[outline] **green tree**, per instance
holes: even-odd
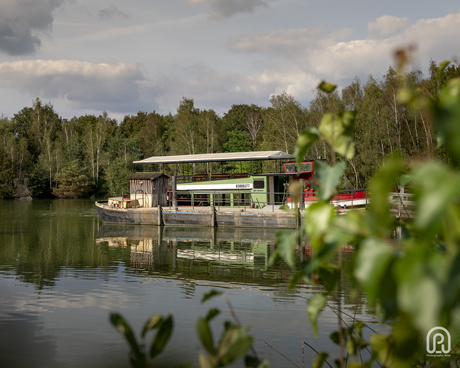
[[[263,145],[264,149],[278,149],[288,153],[292,152],[294,146],[301,131],[305,129],[307,125],[307,121],[305,111],[300,104],[294,97],[284,92],[282,94],[270,97],[270,102],[273,107],[264,110],[262,114],[264,123],[264,141]]]
[[[79,162],[75,160],[69,163],[63,168],[61,172],[56,175],[56,180],[58,184],[57,188],[53,188],[53,194],[60,198],[81,198],[86,196],[90,190],[89,182],[87,176],[84,174]]]

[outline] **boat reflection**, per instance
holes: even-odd
[[[233,266],[239,265],[250,269],[267,270],[269,257],[274,251],[276,229],[210,228],[195,228],[163,227],[140,225],[115,225],[105,224],[100,227],[96,239],[97,243],[107,242],[110,247],[128,249],[130,253],[130,266],[138,268],[162,268],[170,266],[174,270],[181,266],[186,266],[206,264],[210,267],[214,264]]]

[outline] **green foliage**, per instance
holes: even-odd
[[[248,334],[249,327],[241,327],[228,299],[221,291],[212,290],[203,296],[202,301],[203,302],[220,295],[224,297],[237,324],[228,321],[224,322],[224,329],[218,342],[214,343],[210,322],[221,313],[217,308],[211,308],[205,317],[201,317],[197,320],[196,327],[197,335],[208,355],[203,352],[199,353],[198,361],[201,368],[223,367],[233,363],[245,355],[252,347],[253,337]],[[144,324],[141,335],[142,343],[138,342],[132,329],[126,320],[117,313],[111,313],[110,322],[125,338],[130,348],[129,356],[131,367],[136,368],[145,368],[153,366],[152,360],[164,350],[172,334],[173,326],[173,319],[171,314],[165,318],[159,314],[153,314]],[[245,367],[268,368],[268,361],[259,359],[254,351],[254,356],[249,355],[245,356]],[[149,348],[146,347],[145,339],[148,333],[157,329]],[[186,363],[180,367],[189,367],[192,363]]]
[[[345,328],[341,322],[339,302],[339,330],[331,335],[331,340],[340,345],[341,356],[335,362],[339,367],[371,366],[376,359],[381,366],[394,367],[414,366],[424,361],[424,338],[431,327],[442,326],[449,330],[455,343],[460,336],[460,283],[460,207],[459,196],[460,178],[458,171],[460,156],[458,122],[460,118],[460,78],[445,82],[438,99],[429,98],[415,84],[398,93],[402,86],[395,72],[390,69],[385,83],[395,89],[392,96],[398,95],[414,109],[423,109],[422,114],[432,117],[439,139],[451,160],[450,166],[434,161],[415,163],[404,161],[399,153],[389,157],[370,183],[372,201],[367,211],[349,213],[343,216],[336,216],[329,202],[345,169],[343,161],[333,166],[317,162],[316,166],[318,203],[310,206],[305,212],[305,224],[295,231],[278,233],[276,251],[296,273],[290,284],[304,280],[312,283],[314,273],[326,290],[309,298],[307,305],[307,312],[316,334],[316,323],[319,313],[327,304],[327,298],[341,288],[341,247],[345,244],[354,244],[356,250],[351,272],[356,282],[366,293],[368,302],[376,307],[383,322],[391,323],[392,329],[388,335],[374,334],[367,343],[361,333],[363,325],[358,322]],[[350,141],[355,113],[349,115],[350,123],[347,127],[332,134],[325,134],[325,129],[319,129],[322,135],[311,135],[311,130],[301,134],[297,143],[297,162],[302,159],[301,154],[312,147],[312,142],[326,141],[332,151],[349,159],[353,158]],[[398,182],[403,185],[409,182],[415,193],[416,208],[413,221],[394,220],[389,208],[388,193],[398,186]],[[294,247],[307,235],[314,251],[311,258],[297,266],[293,260]],[[397,227],[401,227],[405,237],[398,241],[391,236]],[[452,353],[446,358],[437,359],[436,364],[448,365],[449,360],[458,358]],[[329,356],[321,352],[314,366],[321,367]],[[320,122],[329,128],[335,118],[331,113]],[[360,352],[363,348],[371,352],[368,362],[362,361]],[[439,80],[443,80],[443,71],[448,66],[444,62],[439,69]],[[338,264],[330,264],[331,256],[338,251]],[[331,92],[330,86],[322,86],[322,91]],[[348,143],[334,145],[334,141]],[[345,350],[348,355],[346,361],[344,355]]]
[[[82,170],[79,162],[76,160],[69,163],[61,172],[56,175],[56,180],[58,184],[58,188],[53,188],[53,194],[60,198],[81,198],[86,196],[90,189],[88,179]]]
[[[224,329],[218,342],[214,344],[210,322],[221,313],[218,309],[214,308],[210,310],[205,318],[201,317],[198,320],[196,326],[197,334],[201,342],[207,353],[200,352],[199,357],[199,363],[201,368],[207,368],[222,367],[231,364],[246,354],[252,346],[253,337],[248,334],[249,327],[241,327],[233,312],[232,313],[237,324],[228,321],[224,322]],[[268,366],[268,362],[264,360],[259,360],[257,356],[246,356],[245,361],[246,367],[250,367],[263,368]],[[218,295],[223,295],[227,302],[231,311],[233,311],[227,297],[217,290],[212,290],[203,296],[202,303]]]
[[[251,143],[246,133],[238,130],[235,130],[228,132],[228,140],[223,146],[226,152],[246,152],[251,151]]]
[[[0,170],[1,174],[0,179],[0,198],[11,198],[13,193],[13,171],[7,155],[4,150],[0,146]]]
[[[169,315],[165,318],[158,314],[152,315],[145,323],[143,327],[141,337],[143,342],[139,343],[134,334],[131,327],[121,315],[113,312],[110,316],[110,322],[126,340],[130,348],[129,358],[131,366],[134,368],[143,368],[152,367],[150,359],[153,359],[161,353],[164,349],[171,336],[173,328],[173,319],[171,315]],[[147,334],[157,328],[157,331],[151,343],[147,353],[146,351],[145,340]]]

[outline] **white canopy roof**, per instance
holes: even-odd
[[[218,162],[223,161],[246,161],[269,160],[293,160],[294,156],[281,151],[256,151],[254,152],[245,152],[223,153],[198,154],[192,155],[161,156],[150,157],[140,161],[134,161],[133,164],[156,164],[161,163],[165,164],[182,163]]]

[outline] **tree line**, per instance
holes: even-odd
[[[431,59],[427,79],[418,70],[400,75],[391,66],[380,81],[370,75],[364,84],[357,78],[341,90],[328,94],[318,89],[314,91],[314,97],[308,106],[303,106],[292,96],[285,92],[270,97],[270,107],[242,104],[234,105],[221,117],[212,109],[196,109],[193,99],[184,97],[180,102],[175,114],[162,115],[155,112],[139,112],[135,115],[128,115],[119,123],[105,112],[98,116],[92,115],[61,119],[50,103],[43,103],[38,97],[31,107],[25,107],[11,118],[0,117],[0,198],[42,198],[51,197],[70,198],[96,196],[119,195],[130,188],[126,178],[134,171],[133,162],[151,156],[269,150],[281,150],[292,154],[299,134],[308,127],[318,127],[325,112],[339,113],[345,110],[357,110],[355,133],[356,155],[348,161],[342,189],[365,188],[372,176],[382,164],[384,156],[396,152],[406,159],[422,160],[432,158],[450,161],[444,150],[438,148],[433,129],[433,118],[425,112],[410,110],[398,100],[398,91],[405,86],[415,86],[435,101],[446,80],[460,75],[460,65],[451,63],[444,72],[443,80],[438,79],[439,65]],[[230,165],[224,166],[208,163],[191,166],[181,165],[160,167],[152,165],[147,170],[164,170],[166,174],[182,174],[230,170]],[[330,146],[321,140],[314,145],[305,158],[331,160]],[[249,170],[248,164],[244,163],[232,169],[245,171]],[[258,171],[270,168],[258,166]]]

